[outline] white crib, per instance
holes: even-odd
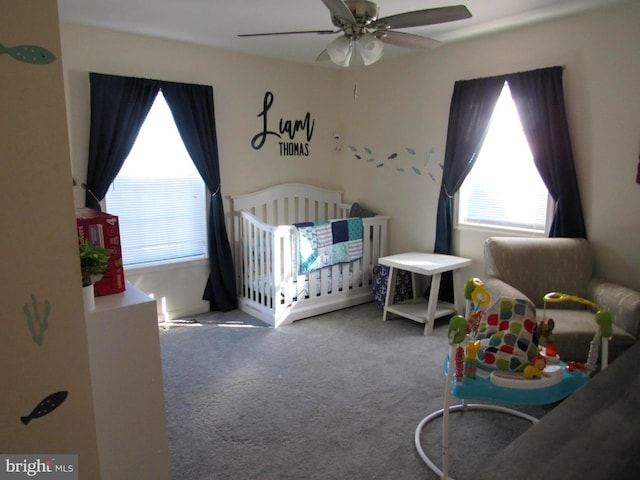
[[[273,326],[286,325],[296,320],[372,301],[373,268],[386,251],[388,217],[380,215],[363,219],[363,257],[350,263],[343,263],[302,274],[298,273],[298,234],[294,223],[348,218],[352,204],[342,203],[342,192],[328,190],[305,184],[280,184],[252,193],[231,196],[233,216],[232,236],[239,305],[240,309]]]

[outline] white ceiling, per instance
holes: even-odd
[[[60,21],[88,25],[223,48],[261,56],[311,64],[335,36],[311,34],[240,38],[237,34],[309,30],[334,30],[329,12],[321,0],[58,0]],[[430,26],[402,29],[403,32],[426,36],[447,43],[535,22],[547,20],[624,2],[628,0],[377,0],[381,18],[408,11],[460,4],[466,5],[472,15],[470,19]],[[413,52],[412,50],[386,45],[382,60]],[[321,62],[329,67],[332,62]]]

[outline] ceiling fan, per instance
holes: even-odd
[[[328,46],[315,60],[320,61],[329,59],[341,66],[347,67],[350,63],[353,51],[357,49],[365,65],[370,65],[381,58],[383,51],[383,44],[415,49],[433,49],[441,43],[431,38],[395,31],[394,29],[431,25],[470,18],[471,14],[464,5],[460,5],[426,9],[402,13],[378,19],[379,7],[371,0],[321,0],[331,13],[331,21],[338,30],[322,30],[243,34],[237,36],[242,37],[300,34],[331,34],[342,33],[342,35],[331,42]]]

